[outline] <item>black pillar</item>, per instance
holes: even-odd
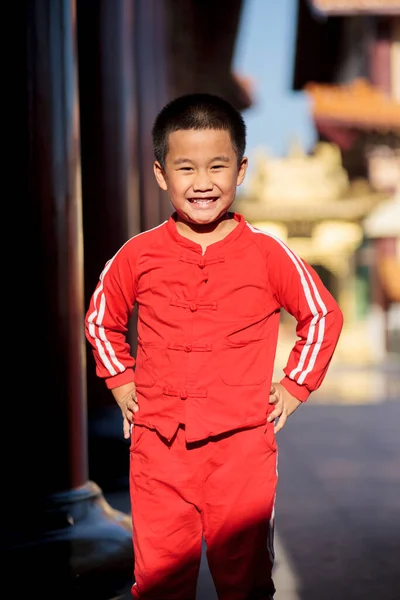
[[[83,250],[80,163],[80,116],[78,103],[75,0],[29,0],[23,4],[23,54],[17,72],[25,98],[25,113],[21,114],[21,176],[28,184],[26,193],[18,198],[18,224],[26,232],[26,249],[20,267],[21,276],[13,292],[16,298],[26,299],[14,314],[20,316],[14,323],[15,336],[20,340],[18,393],[13,400],[14,415],[20,421],[18,435],[10,450],[8,481],[9,486],[5,501],[7,554],[4,572],[12,587],[11,595],[36,593],[42,598],[72,598],[87,597],[106,598],[122,584],[133,571],[130,517],[112,510],[107,504],[98,485],[88,479],[84,319]]]

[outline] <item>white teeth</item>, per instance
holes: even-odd
[[[213,202],[215,200],[213,199],[203,199],[205,200],[197,199],[193,199],[192,202],[198,204],[209,204]]]

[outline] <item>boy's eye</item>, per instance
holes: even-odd
[[[183,171],[189,171],[193,169],[190,167],[182,167],[178,170]]]
[[[212,169],[220,169],[224,168],[224,165],[214,165],[213,164]]]

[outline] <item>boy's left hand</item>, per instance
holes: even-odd
[[[277,420],[274,429],[275,434],[283,428],[289,416],[299,407],[302,402],[290,394],[282,384],[278,383],[272,383],[270,392],[269,403],[275,405],[275,407],[268,417],[267,421],[270,422]]]

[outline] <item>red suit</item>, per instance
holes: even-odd
[[[268,403],[275,358],[281,307],[296,318],[298,338],[290,354],[281,382],[292,395],[303,401],[322,383],[342,329],[342,312],[313,269],[276,238],[250,226],[240,214],[234,214],[238,226],[222,240],[209,246],[203,256],[201,246],[178,234],[173,216],[165,223],[128,241],[105,266],[86,315],[86,335],[93,348],[97,372],[110,389],[135,380],[139,406],[131,444],[131,492],[134,539],[136,583],[132,589],[134,597],[189,600],[194,597],[202,534],[206,540],[210,567],[220,600],[264,599],[273,594],[271,572],[273,551],[271,530],[276,483],[276,446],[272,425],[265,421],[272,408]],[[128,320],[136,303],[138,310],[138,347],[135,361],[125,337]]]

